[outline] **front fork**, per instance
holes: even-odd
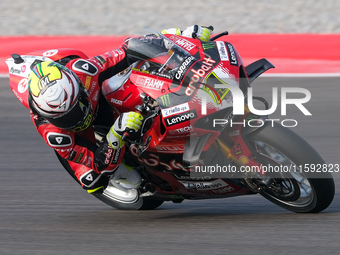
[[[255,130],[254,128],[250,129],[244,126],[244,123],[249,123],[249,119],[253,121],[257,119],[263,121],[265,118],[251,114],[246,105],[245,106],[246,111],[245,115],[234,117],[234,122],[236,125],[231,126],[219,137],[216,140],[213,144],[214,147],[221,150],[222,154],[238,169],[233,175],[243,183],[250,189],[255,192],[260,192],[265,187],[269,186],[273,182],[272,178],[266,176],[262,169],[262,164],[256,161],[256,151],[250,147],[249,143],[245,141],[245,135]]]

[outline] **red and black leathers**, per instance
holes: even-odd
[[[105,139],[99,146],[96,143],[94,132],[92,125],[87,129],[81,132],[73,132],[61,129],[51,124],[36,113],[30,105],[31,118],[35,125],[39,133],[44,139],[46,143],[64,158],[67,159],[70,166],[74,172],[75,176],[83,187],[88,190],[101,191],[107,186],[108,178],[105,174],[113,172],[121,161],[124,153],[124,147],[119,150],[113,150]],[[89,93],[93,108],[93,121],[95,120],[98,109],[98,103],[100,99],[105,100],[101,92],[101,85],[103,81],[122,71],[129,66],[126,54],[126,46],[124,45],[119,48],[96,57],[88,59],[73,59],[66,64],[66,67],[73,71],[79,78]]]

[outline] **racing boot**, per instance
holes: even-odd
[[[121,187],[124,189],[137,189],[140,185],[142,182],[141,176],[140,175],[135,169],[130,166],[121,163],[117,169],[112,176],[111,180],[115,180],[115,183],[119,185],[114,185],[118,188]]]

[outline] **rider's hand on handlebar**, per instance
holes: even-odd
[[[193,26],[188,27],[182,32],[182,36],[184,36],[192,38],[198,38],[203,41],[205,42],[209,41],[213,30],[213,27],[208,27],[195,25]]]
[[[120,115],[117,119],[114,124],[111,128],[106,137],[108,141],[110,146],[114,149],[118,149],[124,146],[125,143],[122,138],[124,134],[128,131],[132,131],[138,132],[141,127],[143,119],[142,115],[136,112],[128,112]]]

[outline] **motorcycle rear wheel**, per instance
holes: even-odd
[[[295,133],[277,123],[272,128],[271,123],[266,123],[263,127],[247,135],[246,139],[252,149],[256,151],[257,157],[257,161],[264,165],[270,163],[278,165],[284,165],[292,169],[288,173],[282,171],[279,173],[280,177],[260,192],[261,195],[278,206],[294,212],[307,213],[317,213],[327,208],[331,203],[334,197],[335,191],[334,181],[331,173],[327,171],[321,172],[312,171],[307,167],[323,166],[327,166],[325,162],[317,152],[303,139]]]
[[[108,186],[102,194],[93,194],[96,198],[109,205],[117,209],[122,210],[151,210],[155,209],[161,205],[162,205],[164,201],[151,198],[152,197],[140,197],[139,191],[136,189],[127,190],[125,191],[118,188],[114,186],[111,180]]]
[[[111,180],[108,186],[102,194],[91,194],[95,197],[108,205],[120,210],[150,210],[155,209],[161,205],[165,202],[162,200],[155,199],[151,197],[140,197],[139,191],[135,189],[131,190],[123,191],[117,188],[113,184]],[[56,154],[60,162],[68,173],[79,183],[78,179],[74,176],[74,172],[71,168],[66,159],[62,158],[56,151]]]

